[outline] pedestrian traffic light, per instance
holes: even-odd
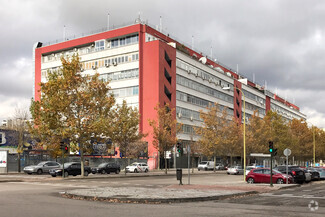
[[[269,152],[272,153],[273,153],[273,141],[269,141]]]

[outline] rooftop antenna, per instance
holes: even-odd
[[[287,102],[287,91],[285,94],[285,102]]]
[[[110,22],[110,14],[108,12],[107,23],[107,30],[111,29],[109,28]]]
[[[139,11],[138,13],[138,17],[135,21],[135,23],[141,23],[141,18],[140,17],[141,13]]]
[[[237,63],[237,74],[239,74],[239,65]]]
[[[210,50],[210,54],[212,60],[213,58],[213,50],[211,45]]]
[[[191,49],[194,50],[194,36],[192,34],[192,45]]]
[[[253,73],[253,83],[255,83],[255,73]]]
[[[278,90],[276,86],[275,94],[278,95]]]
[[[267,87],[267,81],[265,79],[265,83],[264,88],[266,91]]]
[[[295,104],[295,98],[293,98],[293,104]]]
[[[160,16],[160,30],[158,31],[162,32],[162,16]]]
[[[66,41],[66,26],[64,24],[63,31],[63,40]]]

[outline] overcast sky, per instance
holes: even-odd
[[[307,115],[307,121],[319,127],[325,127],[325,96],[325,1],[319,0],[209,0],[126,0],[120,1],[102,0],[1,0],[0,13],[1,34],[0,65],[1,80],[0,91],[0,120],[11,118],[16,108],[28,108],[32,95],[33,80],[32,49],[34,43],[39,41],[43,43],[63,38],[63,27],[66,26],[66,36],[78,35],[102,28],[107,26],[107,14],[110,13],[110,25],[120,25],[134,22],[140,11],[141,19],[154,26],[159,25],[159,17],[162,16],[163,30],[182,42],[190,45],[194,36],[194,48],[209,56],[212,50],[213,58],[234,69],[238,66],[240,73],[262,85],[266,84],[268,89],[300,107],[301,112]]]

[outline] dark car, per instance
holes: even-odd
[[[316,181],[320,180],[320,173],[315,169],[317,168],[309,167],[305,169],[311,174],[311,180],[318,180]]]
[[[81,175],[81,163],[79,162],[69,162],[64,164],[64,176],[67,177],[70,175],[77,176],[77,175]],[[63,171],[62,167],[58,169],[53,169],[49,171],[49,172],[52,177],[61,176],[62,176],[62,171]],[[91,168],[87,166],[84,166],[84,175],[87,176],[91,173]]]
[[[119,165],[115,163],[103,163],[99,165],[97,166],[99,167],[95,167],[91,168],[91,170],[93,174],[97,173],[106,174],[104,173],[110,174],[112,172],[116,173],[117,175],[120,171],[120,165]]]
[[[305,172],[300,167],[296,166],[288,166],[288,174],[290,175],[294,178],[294,182],[301,184],[305,182],[306,178],[305,176]],[[286,166],[277,166],[279,167],[275,167],[274,169],[279,171],[284,174],[286,174]]]
[[[246,181],[251,184],[254,183],[270,183],[271,175],[271,170],[268,168],[255,168],[257,169],[253,169],[247,174],[246,179]],[[288,180],[288,183],[292,183],[293,181],[293,179],[291,175],[288,175],[284,174],[279,171],[273,169],[272,174],[272,181],[273,183],[282,184],[286,183]]]

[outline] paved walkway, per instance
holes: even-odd
[[[270,187],[269,184],[248,184],[242,180],[242,176],[231,176],[223,175],[225,171],[218,171],[214,173],[210,171],[205,172],[203,171],[192,173],[191,185],[187,185],[187,176],[183,169],[183,181],[184,185],[172,184],[162,186],[146,187],[106,187],[70,190],[65,192],[61,192],[61,196],[69,198],[77,199],[98,200],[112,202],[154,203],[160,203],[183,202],[195,201],[216,200],[245,195],[261,193],[265,193],[283,188],[300,186],[295,184],[285,185],[279,185],[275,184],[274,187]],[[48,175],[29,175],[16,173],[14,174],[0,175],[0,182],[11,182],[15,181],[19,182],[44,181],[62,180],[63,179],[58,177],[54,178]],[[163,171],[152,171],[145,174],[127,174],[126,177],[123,173],[116,175],[108,175],[109,179],[120,178],[134,178],[138,176],[142,177],[149,176],[166,176]],[[80,176],[74,177],[69,177],[70,180],[87,179],[102,179],[104,175],[89,175],[88,177],[82,178]],[[167,176],[175,176],[175,182],[178,183],[176,180],[176,171],[169,171]],[[206,174],[204,182],[199,176],[204,174]]]

